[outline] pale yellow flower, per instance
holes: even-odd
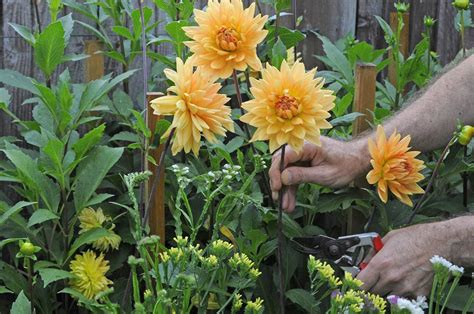
[[[99,228],[106,228],[109,232],[109,236],[102,237],[92,243],[93,247],[101,251],[107,251],[111,248],[114,249],[118,249],[121,241],[121,237],[114,232],[115,224],[111,223],[112,219],[110,216],[105,216],[101,208],[95,210],[89,207],[83,209],[80,213],[78,217],[80,224],[79,226],[80,228],[79,234],[81,234],[92,229]]]
[[[108,261],[104,259],[104,255],[101,253],[98,257],[95,252],[89,250],[84,253],[76,255],[74,260],[70,264],[71,273],[75,276],[70,283],[73,289],[77,290],[89,299],[93,299],[97,294],[106,290],[114,283],[105,276],[105,275],[109,268]]]
[[[216,135],[225,136],[226,130],[233,131],[234,127],[231,117],[231,108],[225,105],[230,99],[224,95],[217,92],[221,89],[221,85],[212,81],[200,70],[193,71],[193,66],[188,59],[184,64],[181,59],[176,58],[177,70],[166,69],[165,74],[175,85],[168,89],[169,95],[157,98],[151,102],[151,106],[154,110],[154,114],[161,115],[174,115],[173,121],[168,131],[164,136],[169,136],[172,129],[175,129],[175,136],[173,140],[172,152],[175,156],[179,151],[183,150],[187,153],[191,151],[197,156],[198,155],[202,136],[208,141],[213,143],[217,141]]]
[[[211,77],[225,79],[232,75],[233,70],[243,71],[249,66],[255,70],[260,71],[262,66],[257,54],[256,47],[265,38],[268,32],[263,28],[267,20],[267,16],[255,15],[255,3],[252,3],[249,7],[245,9],[241,0],[209,0],[206,11],[196,10],[194,12],[197,26],[187,27],[183,28],[187,36],[193,40],[185,43],[194,54],[192,57],[194,64],[202,68],[205,73]]]
[[[301,151],[305,140],[320,146],[320,130],[331,128],[331,124],[327,120],[330,116],[329,112],[334,106],[335,97],[331,91],[323,89],[323,78],[315,78],[316,69],[306,72],[303,64],[299,62],[290,67],[284,60],[280,70],[269,65],[262,72],[262,79],[258,80],[251,78],[253,99],[244,103],[242,107],[248,112],[241,117],[242,121],[257,128],[251,141],[263,140],[269,140],[270,152],[274,151],[285,144],[289,144],[291,148],[297,152]]]
[[[417,151],[410,151],[409,143],[411,138],[407,136],[401,139],[401,135],[394,131],[388,140],[383,127],[379,125],[377,129],[375,142],[370,138],[368,144],[369,151],[372,159],[371,162],[373,168],[367,175],[367,180],[369,184],[377,184],[377,191],[381,200],[386,203],[388,199],[388,191],[390,190],[400,201],[409,206],[414,206],[409,196],[415,194],[424,194],[423,190],[417,183],[425,178],[420,172],[424,167],[424,162],[415,158],[421,153]]]

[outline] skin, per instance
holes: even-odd
[[[379,253],[369,260],[369,264],[357,277],[364,282],[364,288],[378,294],[415,295],[427,295],[432,281],[431,265],[429,259],[434,255],[440,255],[459,265],[466,266],[474,266],[474,215],[446,221],[413,226],[390,232],[384,238],[384,247]],[[474,124],[474,93],[472,81],[474,77],[474,54],[466,59],[441,76],[407,107],[399,112],[383,126],[387,134],[391,134],[395,129],[404,136],[411,135],[411,144],[413,149],[425,152],[440,148],[446,145],[455,131],[458,120],[465,124]],[[286,153],[284,171],[279,173],[280,153],[275,153],[269,173],[273,199],[277,200],[282,184],[285,186],[283,198],[283,209],[288,212],[294,211],[296,203],[296,193],[299,183],[314,183],[331,187],[342,187],[365,176],[370,169],[370,157],[367,146],[368,138],[375,137],[375,132],[370,132],[349,142],[344,142],[325,137],[321,139],[321,148],[306,142],[302,151],[298,154],[288,148]]]

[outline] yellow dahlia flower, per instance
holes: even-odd
[[[121,237],[114,232],[115,224],[111,223],[112,219],[110,216],[106,216],[100,208],[96,210],[89,208],[84,208],[79,215],[78,218],[80,222],[80,229],[79,234],[80,234],[95,228],[105,228],[109,231],[110,235],[100,238],[92,243],[93,247],[101,251],[107,251],[111,248],[117,250],[121,241]]]
[[[107,290],[109,285],[114,283],[106,277],[105,274],[109,269],[108,261],[104,259],[104,255],[101,253],[98,257],[95,252],[89,250],[84,253],[76,255],[74,260],[70,264],[71,273],[75,276],[70,283],[72,288],[80,292],[89,299],[92,299],[99,293]]]
[[[151,102],[151,106],[154,110],[154,114],[161,115],[174,115],[172,124],[168,131],[164,136],[169,136],[171,129],[175,129],[176,136],[173,140],[172,150],[173,156],[183,149],[187,153],[191,151],[197,156],[199,151],[201,136],[210,142],[214,142],[217,140],[215,135],[225,136],[226,130],[233,131],[234,127],[231,117],[231,108],[225,105],[230,99],[224,95],[218,93],[221,85],[212,81],[199,69],[193,72],[193,64],[189,61],[183,64],[182,60],[177,57],[177,72],[167,68],[164,73],[175,85],[168,89],[169,95],[157,98]]]
[[[268,32],[263,28],[267,20],[267,16],[255,15],[255,3],[252,3],[249,8],[244,9],[242,0],[209,0],[206,11],[198,10],[194,10],[195,18],[198,26],[186,27],[183,28],[187,36],[193,40],[185,43],[194,54],[192,60],[196,66],[202,67],[206,74],[214,78],[218,77],[224,79],[232,75],[233,69],[243,71],[249,66],[258,71],[262,68],[261,63],[257,55],[256,47],[266,36]]]
[[[299,152],[302,148],[305,140],[320,146],[320,130],[331,128],[330,123],[325,120],[331,116],[329,112],[334,106],[334,96],[331,91],[322,89],[324,82],[322,78],[315,78],[316,69],[306,72],[303,64],[297,61],[291,68],[284,60],[280,70],[269,65],[262,72],[262,80],[251,79],[251,92],[255,98],[246,102],[242,106],[248,113],[242,116],[240,120],[257,128],[251,141],[264,140],[269,140],[270,152],[274,151],[284,144],[289,144],[293,150]]]
[[[424,162],[415,158],[421,152],[415,151],[410,151],[409,145],[411,138],[409,135],[401,139],[401,135],[394,131],[388,140],[383,127],[379,125],[377,129],[375,142],[369,138],[368,145],[369,151],[372,159],[371,162],[373,168],[367,175],[367,181],[371,184],[377,184],[378,195],[383,202],[387,202],[389,189],[401,202],[407,205],[414,206],[409,196],[415,194],[424,194],[423,190],[417,183],[425,177],[419,172],[425,168]]]

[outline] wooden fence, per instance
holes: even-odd
[[[361,40],[365,40],[379,48],[384,47],[383,34],[374,17],[378,15],[388,20],[389,14],[393,9],[394,0],[293,0],[292,12],[304,18],[298,28],[307,34],[307,39],[299,48],[308,67],[318,65],[315,54],[322,54],[321,44],[312,31],[317,31],[334,41],[349,33]],[[39,69],[35,66],[31,47],[20,38],[8,24],[14,23],[38,30],[38,20],[43,28],[49,21],[46,0],[0,0],[0,68],[12,69],[33,77],[41,77]],[[454,26],[455,11],[451,5],[451,0],[405,0],[411,4],[410,13],[410,49],[420,40],[423,29],[423,17],[428,14],[436,19],[432,44],[432,48],[438,52],[443,65],[453,59],[459,49],[459,38]],[[12,90],[13,99],[12,110],[22,119],[31,119],[31,105],[20,105],[29,95],[25,91]],[[88,31],[76,24],[70,43],[69,52],[81,53],[85,51],[84,41],[94,38]],[[74,81],[81,82],[85,77],[85,61],[63,64],[62,68],[68,67]],[[137,108],[142,105],[140,94],[142,87],[141,73],[137,72],[130,82],[131,99],[137,100]],[[0,112],[0,136],[15,134],[16,127],[11,123],[10,118]],[[120,64],[106,57],[105,73],[121,73]],[[282,23],[290,28],[295,26],[295,16],[283,16]],[[466,40],[468,48],[474,46],[474,29],[469,29]],[[165,16],[163,12],[155,11],[154,20],[164,20]],[[169,52],[169,47],[161,46],[154,48],[161,53]],[[39,5],[39,14],[35,14],[33,1],[37,1]],[[197,0],[196,7],[203,7],[207,0]],[[164,22],[156,30],[156,35],[163,33]],[[262,7],[266,14],[273,15],[272,11],[267,7]],[[85,20],[80,16],[74,14],[75,20]],[[141,61],[137,60],[135,67],[141,68]],[[151,5],[152,0],[146,0],[145,5]],[[69,10],[65,8],[63,13],[68,14]]]

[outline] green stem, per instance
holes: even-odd
[[[277,254],[278,273],[279,279],[279,295],[280,313],[285,314],[285,290],[284,292],[285,284],[284,280],[283,253],[284,238],[283,231],[283,196],[285,192],[285,188],[283,185],[279,193],[278,219],[277,236],[278,249]],[[284,163],[286,147],[286,144],[284,144],[281,149],[280,172],[281,174],[284,170],[285,165]]]
[[[30,302],[31,310],[30,308],[31,313],[34,313],[34,306],[33,287],[33,276],[31,264],[31,261],[29,257],[25,257],[25,263],[28,270],[28,286],[29,290]]]
[[[464,58],[466,57],[465,42],[465,35],[464,18],[464,11],[462,10],[460,10],[460,24],[461,41],[463,57]]]
[[[143,267],[145,279],[146,286],[148,290],[150,290],[154,295],[154,289],[151,278],[150,273],[149,267],[146,254],[145,254],[144,250],[146,250],[147,249],[143,246],[139,246],[139,250],[141,257],[144,261],[143,263]]]
[[[460,279],[460,276],[457,276],[452,283],[448,293],[444,301],[441,309],[441,313],[442,313],[447,304],[447,303],[451,296],[458,284]]]
[[[474,301],[474,291],[471,295],[471,296],[465,306],[463,310],[462,314],[467,314],[467,311],[470,309],[471,305]]]
[[[432,314],[433,310],[433,306],[434,298],[435,293],[438,282],[438,275],[435,274],[434,279],[432,286],[432,287],[429,300],[429,314]]]
[[[200,308],[204,305],[203,303],[206,299],[210,291],[210,289],[215,280],[215,279],[217,272],[217,268],[213,273],[210,281],[209,282],[208,287],[207,287],[204,295],[200,302],[199,306]]]

